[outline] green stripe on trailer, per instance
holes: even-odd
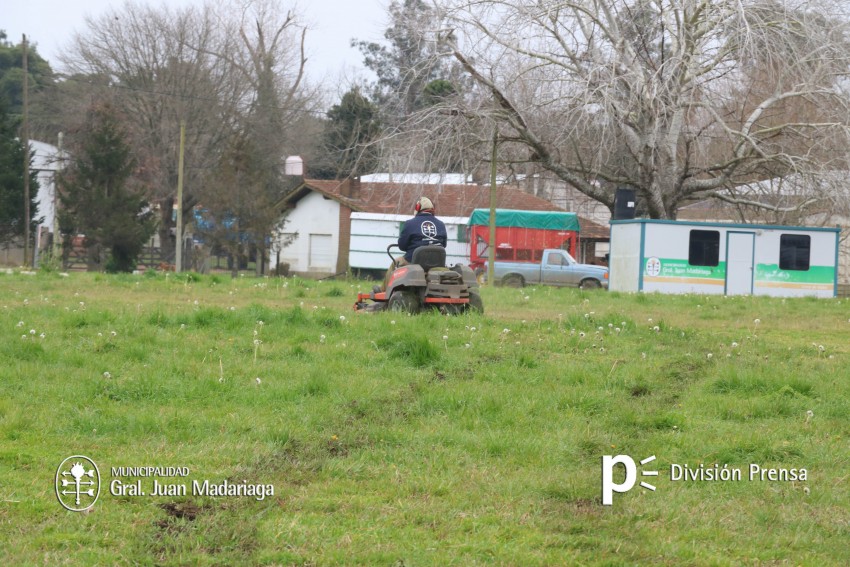
[[[555,211],[533,211],[502,209],[496,209],[496,227],[505,227],[534,228],[536,229],[580,231],[579,221],[576,213]],[[470,217],[469,226],[489,226],[490,209],[474,209]]]
[[[756,282],[800,283],[811,284],[829,284],[834,285],[836,269],[832,266],[812,266],[807,270],[781,270],[777,264],[757,264],[755,278]]]

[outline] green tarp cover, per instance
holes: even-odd
[[[535,211],[500,209],[496,209],[496,227],[517,227],[554,230],[569,230],[579,232],[580,228],[576,213],[553,211]],[[469,225],[489,226],[489,209],[475,209],[470,216]]]

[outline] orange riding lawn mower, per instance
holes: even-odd
[[[450,268],[446,267],[446,249],[440,246],[431,245],[415,248],[411,263],[397,268],[393,271],[385,291],[376,286],[371,293],[359,293],[354,307],[356,311],[374,312],[387,310],[395,312],[415,314],[425,309],[435,309],[444,314],[459,314],[469,311],[483,313],[484,308],[475,274],[468,266],[457,264]],[[394,265],[396,261],[391,252],[392,247],[398,248],[397,244],[391,244],[387,249],[387,253]]]

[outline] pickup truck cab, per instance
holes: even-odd
[[[516,262],[505,262],[495,261],[494,266],[494,276],[496,282],[506,286],[515,287],[522,287],[528,284],[540,284],[558,286],[570,286],[585,289],[608,288],[609,276],[608,267],[585,264],[579,264],[567,251],[560,249],[544,249],[542,261],[538,263]]]

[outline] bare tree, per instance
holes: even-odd
[[[179,122],[186,121],[184,214],[189,221],[192,207],[205,202],[212,191],[229,192],[216,177],[229,151],[236,146],[254,148],[259,154],[251,166],[263,168],[269,184],[284,160],[287,147],[296,137],[291,126],[310,109],[306,101],[318,99],[305,89],[303,44],[305,29],[292,12],[282,12],[272,0],[249,0],[240,3],[208,2],[200,8],[156,8],[130,3],[87,20],[87,30],[77,35],[62,63],[79,80],[89,81],[90,96],[107,97],[120,106],[132,121],[130,128],[133,143],[142,149],[138,174],[148,176],[153,190],[150,198],[161,206],[160,233],[163,246],[167,245],[173,223],[171,214],[177,180]],[[242,144],[248,135],[252,143]]]
[[[839,89],[850,67],[850,50],[847,43],[848,17],[844,2],[777,0],[537,0],[443,0],[449,27],[442,33],[452,55],[492,97],[502,124],[502,138],[524,148],[527,156],[581,192],[613,208],[614,188],[625,185],[636,189],[647,213],[654,218],[674,218],[681,203],[752,180],[822,170],[825,162],[844,168],[848,131],[848,97]]]

